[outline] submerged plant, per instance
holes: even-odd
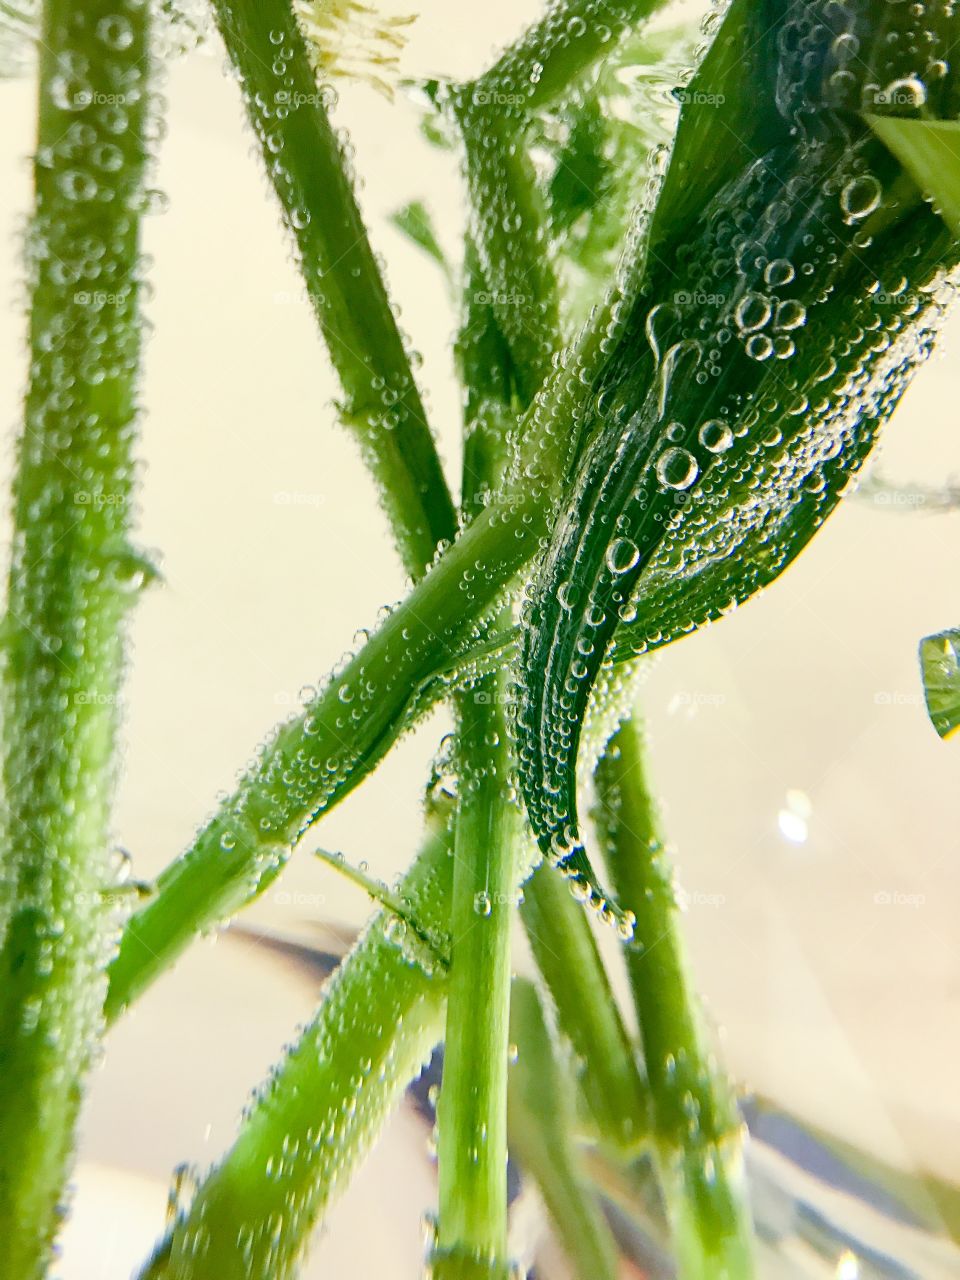
[[[151,204],[145,173],[161,105],[154,95],[157,31],[198,19],[149,0],[44,0],[40,22],[34,215],[27,241],[31,361],[14,490],[13,540],[3,652],[4,840],[0,926],[0,1274],[25,1280],[46,1274],[60,1219],[84,1077],[108,1028],[201,932],[225,923],[280,875],[293,849],[438,698],[451,700],[457,728],[446,764],[454,795],[435,779],[427,797],[424,845],[395,891],[355,874],[381,908],[330,980],[314,1017],[248,1106],[235,1141],[177,1210],[141,1274],[153,1280],[293,1276],[314,1228],[440,1041],[445,1059],[438,1104],[439,1205],[426,1265],[437,1280],[506,1277],[521,1267],[508,1245],[507,1152],[535,1182],[577,1275],[614,1278],[622,1245],[603,1213],[606,1179],[646,1195],[682,1279],[751,1277],[757,1268],[739,1108],[690,984],[670,867],[635,722],[636,675],[649,653],[729,613],[784,571],[853,486],[880,430],[935,340],[960,260],[960,165],[952,148],[960,91],[950,58],[960,25],[948,0],[896,6],[880,0],[738,0],[705,16],[699,43],[686,28],[643,29],[656,0],[560,0],[474,82],[422,84],[427,133],[459,147],[470,211],[460,261],[447,262],[425,205],[409,205],[394,221],[441,266],[462,301],[455,355],[463,390],[464,470],[456,503],[436,451],[411,359],[365,229],[328,80],[345,75],[390,90],[406,23],[339,0],[212,0],[213,14],[343,394],[339,414],[362,448],[412,587],[299,715],[279,725],[207,824],[120,924],[108,845],[124,617],[152,570],[129,529],[140,338],[140,217]],[[939,733],[956,728],[960,698],[955,631],[923,641],[927,702]],[[588,912],[614,925],[625,955],[637,1035],[618,1003]],[[520,916],[540,980],[511,980],[511,931]],[[0,5],[6,49],[36,23],[33,9]],[[585,784],[594,796],[588,823],[577,801]]]

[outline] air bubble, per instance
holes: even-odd
[[[680,491],[688,489],[695,481],[699,473],[699,467],[695,458],[688,450],[678,447],[670,447],[661,454],[656,463],[656,473],[659,480],[666,487]]]
[[[734,440],[733,433],[728,424],[721,419],[706,421],[701,427],[699,433],[699,439],[702,446],[710,452],[716,454],[723,453],[733,445]]]
[[[639,560],[639,552],[635,543],[630,538],[616,538],[606,550],[606,559],[607,567],[613,575],[622,575],[635,567]]]

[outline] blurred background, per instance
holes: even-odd
[[[960,317],[888,427],[880,468],[903,491],[866,493],[848,501],[784,579],[732,618],[669,649],[651,666],[643,694],[655,773],[676,855],[693,966],[731,1070],[744,1087],[913,1177],[934,1221],[944,1212],[935,1179],[960,1182],[958,907],[960,903],[960,743],[940,743],[925,716],[916,657],[919,637],[960,622],[960,515],[935,509],[925,491],[959,473]],[[168,133],[159,150],[156,182],[170,206],[147,226],[154,332],[146,352],[140,542],[159,554],[165,581],[145,594],[134,620],[116,836],[148,879],[184,847],[269,726],[292,709],[405,585],[370,483],[330,404],[336,389],[217,40],[172,64],[166,76]],[[161,1228],[172,1167],[185,1161],[205,1165],[230,1143],[244,1099],[316,1004],[320,976],[290,963],[258,934],[333,948],[368,916],[367,899],[308,854],[320,842],[389,881],[408,863],[419,837],[421,788],[448,718],[438,712],[394,750],[375,775],[324,821],[278,883],[242,917],[251,934],[201,941],[112,1033],[86,1107],[75,1204],[59,1273],[67,1280],[128,1276]],[[459,399],[452,375],[453,314],[441,275],[387,223],[392,210],[422,197],[452,251],[462,231],[462,192],[454,158],[423,143],[411,104],[346,85],[337,119],[352,132],[365,212],[407,330],[423,357],[421,375],[450,478],[459,472]],[[412,1277],[421,1263],[421,1215],[435,1203],[434,1174],[422,1119],[402,1111],[329,1219],[308,1275]],[[25,373],[21,241],[28,206],[35,91],[29,79],[0,85],[2,173],[18,175],[3,191],[0,412],[5,486]],[[403,59],[404,73],[472,75],[540,9],[537,0],[489,0],[477,7],[421,0]],[[930,1259],[916,1275],[960,1274]]]

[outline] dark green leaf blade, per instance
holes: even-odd
[[[654,220],[648,275],[596,389],[597,425],[537,580],[526,618],[521,703],[521,783],[539,845],[595,904],[606,907],[578,832],[576,771],[582,727],[593,687],[619,628],[638,623],[613,656],[644,651],[725,611],[777,576],[829,515],[929,346],[942,307],[939,286],[958,257],[957,245],[893,154],[878,143],[857,115],[828,114],[813,94],[803,101],[812,123],[796,128],[801,103],[783,87],[808,67],[802,47],[774,41],[780,55],[759,113],[779,117],[783,139],[721,184],[697,217],[686,192],[694,156],[725,145],[724,97],[692,94],[684,110],[677,147]],[[684,128],[683,119],[710,109],[714,125]],[[667,247],[663,207],[683,230]],[[707,183],[727,170],[720,161],[706,164]],[[742,26],[748,9],[740,4],[730,14]]]

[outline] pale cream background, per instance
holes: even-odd
[[[688,928],[696,971],[739,1079],[891,1161],[960,1179],[960,1122],[955,1101],[960,995],[957,940],[959,744],[940,744],[922,711],[915,649],[920,635],[960,621],[958,516],[903,514],[859,500],[847,504],[782,583],[723,625],[673,648],[654,667],[646,693],[656,771],[690,904]],[[148,877],[181,849],[271,723],[350,646],[354,630],[403,593],[402,577],[365,473],[329,407],[334,385],[217,46],[179,62],[168,78],[169,128],[157,174],[171,209],[149,224],[156,333],[147,349],[141,542],[161,551],[166,584],[146,594],[135,621],[117,835]],[[244,1097],[311,1009],[313,994],[272,960],[230,939],[200,943],[112,1035],[86,1118],[78,1204],[62,1268],[69,1280],[126,1275],[159,1227],[168,1170],[181,1160],[209,1161],[229,1142]],[[418,140],[413,112],[356,89],[344,92],[340,119],[354,132],[365,207],[406,326],[424,355],[423,378],[450,475],[456,474],[458,399],[451,377],[451,315],[440,275],[384,222],[402,201],[426,195],[452,247],[462,209],[454,163]],[[402,1114],[334,1215],[317,1255],[319,1275],[354,1278],[413,1276],[420,1254],[418,1214],[432,1204],[432,1173],[420,1131]],[[417,840],[419,791],[445,719],[439,714],[393,753],[374,777],[319,828],[316,838],[391,878],[408,860]],[[25,83],[0,86],[2,172],[19,176],[3,193],[0,415],[12,435],[23,378],[19,236],[27,210],[33,88]],[[942,483],[960,464],[956,432],[958,321],[889,428],[884,470],[896,479]],[[496,44],[538,11],[533,0],[489,0],[479,7],[423,0],[404,68],[465,74],[484,65]],[[303,853],[247,918],[304,937],[318,918],[361,923],[366,902]],[[791,845],[778,831],[777,816],[791,787],[805,791],[813,805],[807,844]],[[882,893],[924,896],[920,906],[877,905]]]

